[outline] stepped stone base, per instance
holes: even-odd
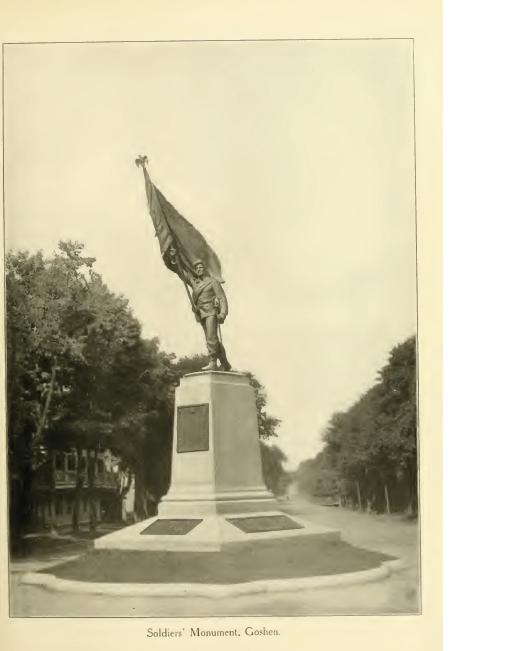
[[[315,525],[279,511],[277,500],[265,487],[262,475],[255,396],[247,376],[236,372],[204,371],[186,375],[182,380],[176,396],[171,486],[159,505],[157,516],[95,540],[95,549],[198,551],[218,551],[230,545],[251,544],[256,541],[294,536],[319,536],[331,540],[340,538],[339,532]]]
[[[279,511],[266,511],[258,513],[247,512],[235,513],[233,517],[221,514],[209,515],[202,518],[187,518],[171,519],[154,517],[95,540],[95,549],[108,549],[158,551],[185,551],[214,552],[240,545],[251,545],[255,542],[280,539],[287,540],[291,537],[313,537],[328,540],[340,540],[340,532],[316,525],[294,516],[289,516]]]

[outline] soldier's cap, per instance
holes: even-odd
[[[205,266],[204,260],[198,259],[193,262],[193,267],[195,267],[199,264]]]

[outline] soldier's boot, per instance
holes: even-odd
[[[220,369],[224,371],[230,371],[232,367],[227,358],[225,350],[223,346],[223,344],[220,345],[220,350],[218,358],[220,362]]]
[[[216,356],[210,356],[208,365],[207,365],[201,369],[203,370],[217,370],[217,365]]]

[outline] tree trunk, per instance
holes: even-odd
[[[32,485],[33,476],[32,463],[32,444],[33,434],[29,429],[14,440],[9,440],[10,447],[8,452],[10,484],[11,490],[9,504],[9,524],[10,542],[12,549],[24,553],[26,546],[26,540],[24,536],[30,529],[30,507],[33,496]]]
[[[19,477],[10,481],[9,520],[10,548],[12,553],[25,553],[26,549],[26,541],[23,534],[27,528],[21,516],[21,511],[25,495],[22,479]]]
[[[417,515],[418,509],[418,482],[417,459],[415,458],[407,464],[407,468],[406,477],[408,497],[407,513],[410,515]]]
[[[51,455],[51,477],[50,475],[51,490],[49,500],[50,498],[50,515],[49,519],[50,525],[50,531],[53,535],[57,533],[56,514],[56,506],[55,502],[56,498],[55,481],[55,474],[56,452],[52,450]]]
[[[358,509],[361,513],[362,509],[362,503],[361,496],[360,485],[358,480],[356,480],[357,497],[358,501]]]
[[[140,454],[136,460],[134,477],[135,475],[135,498],[134,505],[135,515],[139,521],[148,517],[148,511],[146,495],[145,478],[145,470],[143,456]]]
[[[46,422],[48,414],[52,396],[54,389],[56,377],[56,372],[58,367],[57,363],[56,358],[54,358],[51,373],[51,378],[44,405],[41,416],[39,420],[35,436],[34,442],[39,445]]]
[[[388,487],[386,483],[384,483],[384,491],[386,510],[386,512],[389,516],[391,512],[390,505],[389,494]]]
[[[93,455],[91,455],[91,450],[88,451],[87,465],[88,487],[89,518],[89,528],[90,532],[95,532],[97,527],[97,517],[95,501],[95,476],[98,453],[96,448]]]
[[[56,506],[55,502],[56,498],[56,492],[53,490],[50,494],[50,519],[49,517],[50,525],[50,532],[52,535],[56,535],[58,531],[56,520]]]
[[[80,510],[82,493],[83,479],[80,468],[81,454],[81,450],[76,447],[76,472],[75,489],[73,498],[72,521],[72,529],[73,533],[78,533],[80,528]]]
[[[122,522],[127,522],[126,499],[128,494],[131,488],[132,484],[133,476],[130,470],[128,470],[125,480],[125,486],[121,489],[120,494],[120,517]]]

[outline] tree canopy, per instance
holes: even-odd
[[[137,492],[145,492],[146,470],[143,466],[144,454],[154,438],[169,439],[175,374],[173,367],[174,357],[161,351],[157,339],[147,340],[141,336],[141,327],[130,308],[127,299],[110,291],[94,268],[94,258],[83,255],[83,245],[76,242],[60,242],[56,253],[46,258],[42,253],[9,252],[6,261],[8,423],[9,433],[9,462],[12,480],[12,516],[22,525],[26,522],[32,471],[45,460],[46,450],[76,448],[97,451],[106,448],[112,449],[121,457],[123,465],[132,469],[143,481]],[[158,475],[149,470],[152,485]]]
[[[416,339],[412,337],[393,348],[389,355],[388,363],[379,371],[377,381],[358,401],[345,411],[337,412],[332,415],[323,433],[324,446],[316,458],[302,463],[297,472],[297,478],[302,490],[311,494],[320,494],[325,491],[338,494],[358,505],[380,511],[408,510],[414,513],[417,509],[417,416],[416,393]]]
[[[7,358],[7,384],[9,463],[11,482],[10,514],[12,531],[19,531],[28,525],[31,483],[36,468],[48,461],[49,450],[72,449],[91,451],[93,459],[102,449],[110,449],[121,459],[121,467],[135,478],[135,509],[139,517],[148,516],[150,509],[168,489],[171,469],[172,429],[175,389],[183,374],[203,368],[205,357],[200,355],[176,359],[175,355],[161,350],[157,339],[145,339],[126,298],[111,292],[95,269],[95,259],[85,255],[83,244],[76,242],[60,242],[54,255],[44,256],[43,252],[11,251],[6,256]],[[255,390],[260,438],[266,440],[277,435],[278,419],[267,413],[267,399],[264,387],[254,375],[249,374],[250,383]],[[275,446],[267,446],[263,457],[268,483],[276,488],[283,474],[284,454]],[[78,476],[78,491],[90,486],[88,468],[85,477]]]

